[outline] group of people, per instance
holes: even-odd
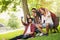
[[[48,36],[49,32],[50,27],[51,28],[53,28],[54,24],[51,16],[51,13],[48,9],[44,8],[40,8],[38,11],[36,8],[32,8],[32,12],[33,18],[29,15],[31,14],[27,14],[26,16],[27,22],[25,22],[27,23],[23,22],[23,18],[21,18],[22,23],[25,27],[25,30],[23,34],[15,37],[9,40],[18,40],[31,38],[39,35],[40,36],[44,36],[44,35]],[[42,29],[45,28],[46,28],[46,33],[44,33]]]

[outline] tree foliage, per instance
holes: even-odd
[[[10,14],[11,17],[8,22],[8,26],[12,27],[13,28],[18,28],[19,26],[18,19],[14,14]]]
[[[52,11],[55,12],[57,12],[57,8],[58,9],[60,5],[60,1],[58,0],[27,0],[28,7],[31,12],[31,8],[35,7],[35,8],[39,9],[37,8],[43,7],[47,8]],[[1,12],[5,11],[8,7],[8,4],[9,6],[12,2],[14,5],[12,9],[12,11],[16,11],[16,6],[19,5],[21,6],[22,2],[21,4],[22,0],[4,0],[0,0],[0,12]],[[23,0],[24,1],[26,0]]]
[[[56,13],[57,16],[60,16],[60,1],[58,0],[0,0],[0,13],[5,12],[3,11],[8,11],[9,13],[13,11],[15,12],[19,11],[17,10],[17,6],[19,6],[23,9],[25,21],[26,21],[26,14],[30,14],[29,13],[31,14],[31,9],[34,8],[39,9],[41,7],[47,8],[49,10],[55,13]],[[13,27],[18,27],[16,25],[18,25],[18,22],[16,21],[15,16],[12,15],[10,20],[9,21],[8,25],[10,25],[11,27],[15,26]],[[17,24],[16,24],[16,23],[17,23]]]
[[[6,11],[9,7],[9,5],[12,6],[10,5],[11,3],[15,6],[12,7],[13,10],[11,11],[16,11],[16,6],[21,4],[20,3],[21,0],[1,0],[0,3],[0,12]]]

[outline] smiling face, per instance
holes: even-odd
[[[36,10],[32,10],[32,14],[34,18],[36,15]]]
[[[32,23],[32,19],[30,17],[28,21],[30,23]]]

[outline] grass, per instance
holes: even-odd
[[[49,36],[45,36],[39,37],[38,35],[38,37],[26,39],[29,40],[60,40],[60,33],[52,33],[54,34],[49,34]],[[9,33],[4,34],[0,34],[0,40],[5,39],[5,40],[9,40],[10,39],[23,33],[23,30],[16,30],[16,31]],[[60,25],[58,28],[60,32]]]
[[[60,40],[60,33],[51,33],[53,34],[49,34],[49,36],[40,36],[42,37],[39,36],[34,38],[30,38],[27,40]],[[60,25],[58,28],[60,32]]]
[[[5,39],[7,40],[19,35],[23,33],[23,30],[16,30],[16,31],[9,33],[4,34],[0,34],[0,40]]]
[[[27,39],[30,40],[60,40],[60,33],[54,33],[56,34],[51,34],[48,36],[43,36],[39,37],[38,35],[38,37]]]

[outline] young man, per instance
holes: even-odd
[[[41,19],[41,14],[36,8],[32,8],[33,17],[34,16],[36,12],[36,15],[40,17]]]
[[[38,12],[39,11],[35,9],[37,8],[32,8],[32,13],[34,18],[32,19],[34,19],[34,23],[36,27],[35,32],[36,32],[36,36],[40,33],[39,29],[37,27],[39,26],[41,18],[41,14]]]
[[[32,18],[29,18],[28,21],[29,23],[28,24],[23,22],[23,20],[21,18],[22,23],[25,27],[25,30],[23,34],[11,39],[12,40],[16,40],[25,39],[29,38],[34,37],[35,26],[36,25],[32,24]]]

